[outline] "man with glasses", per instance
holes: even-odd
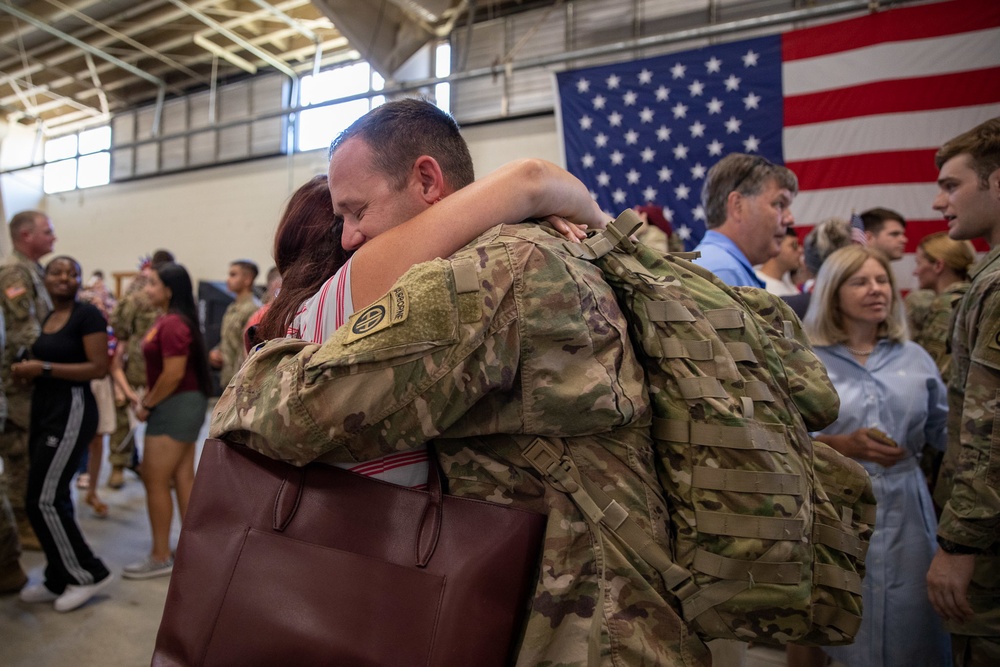
[[[702,193],[708,231],[695,249],[701,256],[696,262],[714,272],[722,281],[731,286],[750,286],[764,288],[764,284],[752,268],[778,255],[787,230],[795,222],[789,207],[799,188],[795,174],[784,166],[774,164],[763,157],[734,153],[723,158],[709,170]]]

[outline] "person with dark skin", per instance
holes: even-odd
[[[111,583],[112,576],[103,562],[92,553],[75,520],[69,485],[83,453],[97,429],[97,405],[90,388],[90,380],[106,376],[108,369],[106,321],[97,308],[77,299],[81,274],[79,264],[70,257],[56,257],[45,267],[44,282],[54,308],[42,323],[40,334],[32,346],[32,359],[12,364],[10,373],[17,382],[33,384],[29,442],[30,461],[26,507],[28,516],[45,553],[47,562],[43,581],[26,586],[19,595],[24,602],[53,602],[56,611],[65,612],[80,607]]]

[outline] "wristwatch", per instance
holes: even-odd
[[[975,555],[983,552],[979,549],[954,542],[938,536],[937,539],[938,544],[945,553],[956,555]]]
[[[49,362],[43,362],[42,364],[41,377],[51,377],[52,373],[52,364]]]

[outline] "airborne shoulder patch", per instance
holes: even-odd
[[[348,332],[345,343],[349,344],[368,336],[405,321],[408,316],[409,299],[404,287],[396,286],[378,301],[351,316],[348,322]]]

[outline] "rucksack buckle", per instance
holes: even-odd
[[[523,455],[535,469],[553,481],[553,485],[562,491],[571,494],[576,492],[579,488],[571,473],[573,464],[564,460],[561,453],[548,442],[541,438],[536,438],[530,445],[523,450]]]

